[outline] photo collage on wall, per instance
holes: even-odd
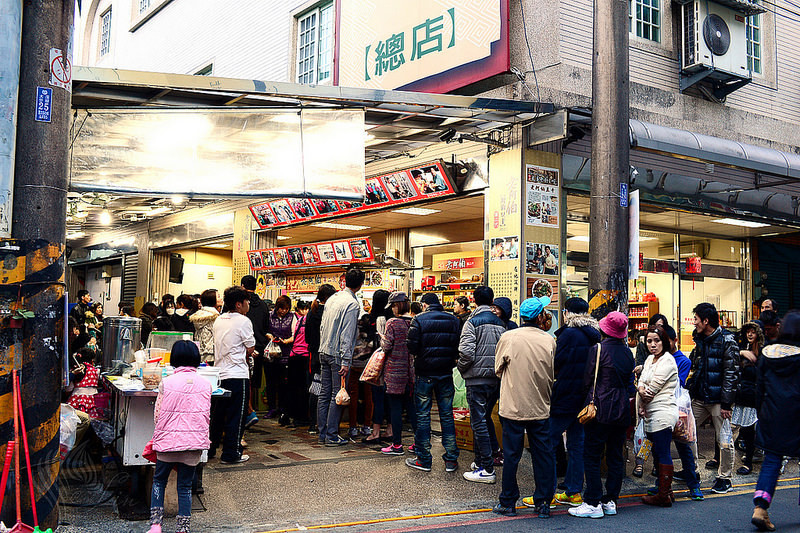
[[[543,167],[532,165],[526,165],[526,224],[532,226],[559,227],[559,198],[558,194],[559,176],[559,169]]]
[[[365,179],[365,198],[363,203],[354,201],[294,198],[275,200],[251,206],[250,210],[261,229],[271,228],[329,218],[361,211],[367,211],[422,201],[431,198],[455,194],[456,189],[452,179],[448,177],[444,165],[440,160],[407,169]]]
[[[355,238],[346,240],[305,244],[301,245],[261,250],[253,250],[248,252],[248,259],[252,270],[262,270],[292,268],[312,266],[325,266],[329,265],[370,262],[375,258],[370,238]]]

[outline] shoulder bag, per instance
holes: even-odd
[[[592,393],[592,398],[589,404],[584,407],[579,413],[577,417],[579,422],[584,425],[595,419],[597,412],[597,410],[594,404],[595,398],[596,385],[600,363],[600,347],[598,344],[597,352],[595,372]]]

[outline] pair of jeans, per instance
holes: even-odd
[[[322,387],[317,406],[317,420],[319,432],[319,440],[325,442],[338,441],[339,437],[339,426],[344,407],[336,405],[335,398],[341,387],[342,378],[339,374],[340,366],[335,357],[326,354],[320,353]],[[346,384],[347,376],[344,378]]]
[[[782,465],[783,457],[774,453],[766,451],[759,475],[754,496],[754,505],[761,508],[766,509],[770,507],[780,475],[780,470]]]
[[[415,444],[415,449],[419,462],[423,465],[428,467],[432,466],[431,443],[431,409],[434,394],[438,406],[442,435],[442,443],[445,450],[443,457],[445,461],[456,461],[460,455],[456,442],[454,421],[452,407],[455,389],[452,374],[444,376],[430,377],[417,376],[415,386],[416,421]]]
[[[550,436],[554,452],[560,444],[562,435],[566,430],[568,460],[565,478],[566,494],[570,496],[582,492],[584,477],[584,463],[583,459],[584,447],[584,428],[578,421],[577,416],[569,415],[552,415],[550,419]],[[555,473],[556,465],[554,460],[554,483],[558,480]]]
[[[238,461],[242,455],[241,441],[244,429],[244,418],[248,413],[249,379],[240,379],[222,379],[219,386],[232,392],[229,398],[218,398],[212,415],[210,437],[213,449],[218,443],[222,442],[222,453],[220,457],[221,461]]]
[[[289,409],[288,414],[296,424],[306,423],[308,419],[308,387],[307,383],[308,379],[309,357],[297,355],[289,357],[287,371],[287,375],[289,399],[288,404]]]
[[[402,444],[402,427],[403,429],[402,416],[403,406],[405,403],[405,398],[406,394],[392,394],[386,393],[386,399],[388,403],[390,411],[390,417],[392,432],[392,445],[397,446]]]
[[[689,489],[699,488],[700,484],[699,477],[696,471],[696,464],[691,445],[686,443],[675,440],[674,443],[681,461],[686,483]]]
[[[534,501],[537,506],[543,503],[549,504],[553,497],[556,485],[555,474],[555,461],[550,432],[550,419],[522,421],[503,419],[502,424],[503,432],[504,458],[502,482],[502,489],[499,499],[500,504],[505,507],[515,507],[520,494],[517,479],[517,472],[524,448],[524,438],[527,433],[532,462],[535,482]]]
[[[373,403],[373,424],[381,424],[388,418],[385,398],[385,385],[375,386],[377,385],[371,385],[371,395]]]
[[[174,463],[164,462],[157,460],[153,479],[151,497],[151,508],[164,508],[165,491],[168,481],[169,476],[174,467],[177,471],[178,514],[178,516],[191,516],[192,499],[191,490],[195,472],[195,466],[191,466],[178,462]]]
[[[470,422],[473,435],[475,458],[475,462],[478,467],[490,472],[494,472],[493,459],[493,452],[499,450],[499,444],[496,437],[494,425],[492,418],[492,413],[499,396],[499,381],[491,384],[466,385],[466,397],[470,412]]]
[[[652,442],[652,454],[654,458],[654,464],[669,465],[673,465],[671,454],[672,432],[672,428],[667,428],[654,432],[647,432],[647,438]]]
[[[360,382],[360,378],[363,372],[364,368],[357,368],[351,367],[348,383],[348,392],[351,398],[349,409],[349,428],[358,428],[358,406],[359,398],[363,399],[364,407],[364,426],[372,427],[373,416],[372,385]]]
[[[600,423],[594,420],[584,426],[584,469],[586,486],[583,499],[588,505],[597,506],[600,502],[607,503],[611,501],[616,502],[619,496],[624,476],[624,452],[627,427]],[[604,495],[601,476],[601,461],[604,450],[608,470]]]

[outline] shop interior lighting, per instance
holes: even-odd
[[[577,236],[573,236],[568,238],[567,240],[578,242],[589,242],[590,240],[589,236],[579,235]]]
[[[208,248],[225,249],[229,248],[229,245],[224,243],[216,243],[212,244],[209,244],[204,247]]]
[[[179,205],[183,204],[186,200],[186,198],[182,196],[178,195],[175,195],[170,198],[171,202],[175,205]]]
[[[371,228],[368,226],[347,224],[326,222],[321,222],[312,224],[312,226],[328,229],[333,229],[355,231],[359,231]]]
[[[441,210],[436,209],[413,207],[412,207],[393,210],[396,213],[414,215],[418,215],[423,216],[441,212]]]
[[[291,236],[283,235],[279,235],[275,238],[277,238],[277,240],[288,240],[292,238]]]
[[[109,211],[107,210],[103,210],[100,215],[99,218],[99,223],[102,225],[110,225],[112,221],[111,215]]]
[[[71,233],[66,235],[66,239],[68,240],[72,240],[81,238],[85,236],[85,232],[80,231],[78,232]]]
[[[713,220],[713,222],[730,225],[749,228],[758,228],[769,227],[770,224],[748,221],[728,218],[719,219]]]

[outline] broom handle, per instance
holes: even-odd
[[[29,489],[31,501],[31,506],[34,524],[34,526],[38,526],[38,516],[35,497],[29,448],[21,397],[21,381],[18,375],[17,378],[17,391],[18,389],[17,399],[19,407],[19,411],[21,432],[23,440],[29,485]]]
[[[0,510],[2,510],[2,506],[6,490],[8,477],[14,451],[15,441],[8,441],[3,467],[2,478],[0,481]]]
[[[15,446],[15,485],[16,507],[16,514],[17,524],[21,523],[20,481],[19,466],[20,466],[19,449],[19,415],[18,408],[19,404],[16,400],[18,394],[17,385],[17,370],[12,370],[12,377],[13,410],[14,422]]]

